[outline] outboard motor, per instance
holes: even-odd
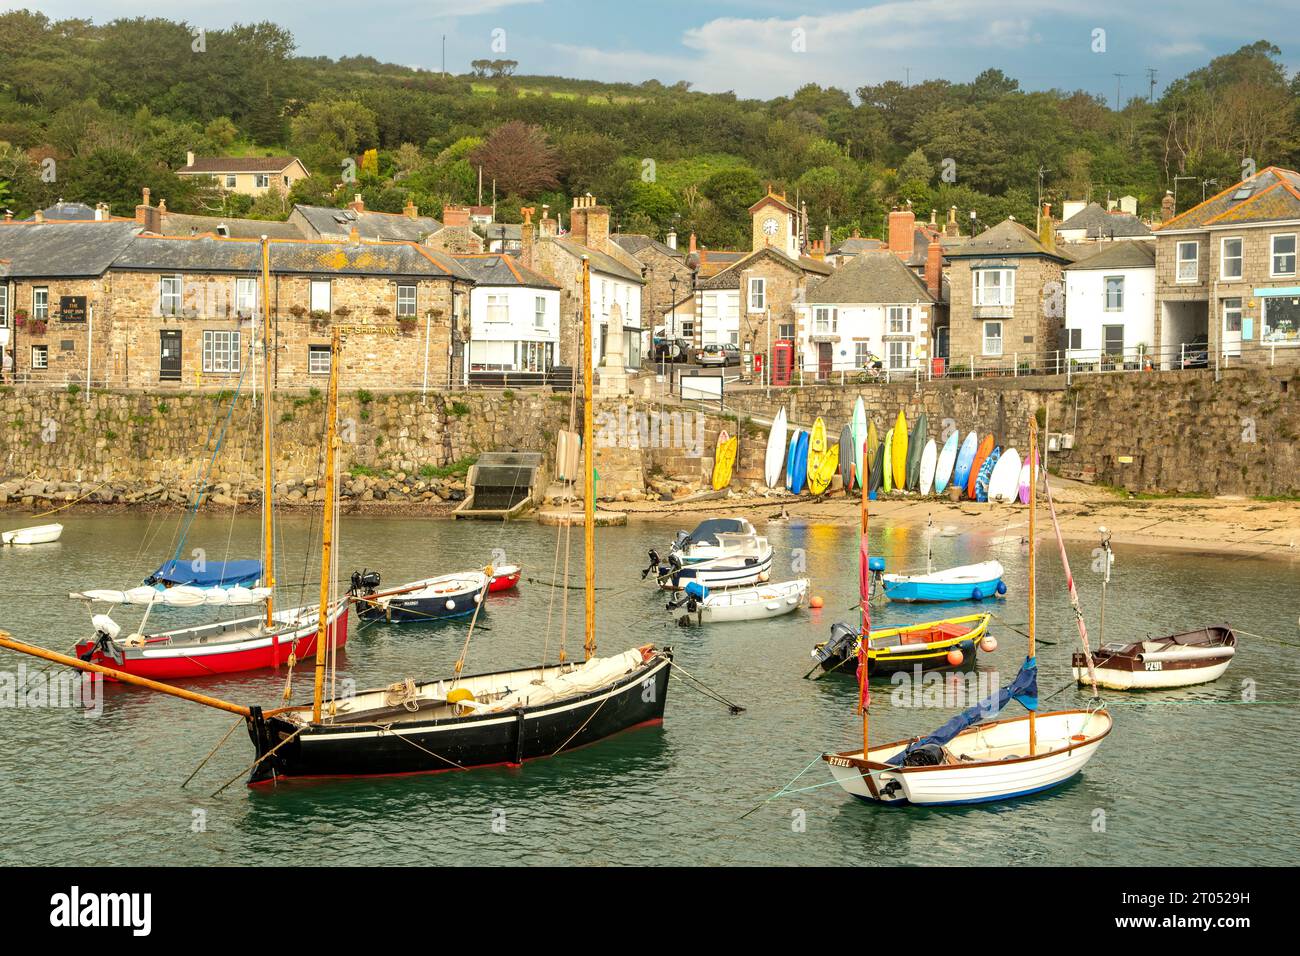
[[[821,646],[814,648],[813,657],[824,667],[831,663],[847,659],[852,652],[859,635],[858,629],[852,625],[842,622],[838,622],[832,625],[830,638]]]
[[[122,627],[107,614],[97,614],[92,616],[92,624],[95,629],[94,638],[85,652],[78,655],[82,660],[91,661],[97,651],[114,658],[117,663],[122,663],[120,649],[111,646],[120,633]]]
[[[695,581],[691,581],[686,584],[680,596],[669,602],[665,609],[674,610],[685,606],[688,612],[695,613],[699,610],[699,602],[708,597],[709,591],[707,587]]]
[[[351,585],[349,591],[350,595],[363,596],[373,595],[380,585],[381,577],[380,572],[366,569],[361,571],[354,571],[351,576]]]
[[[661,564],[661,559],[656,550],[650,549],[648,553],[650,563],[641,573],[642,581],[653,571],[657,571]]]

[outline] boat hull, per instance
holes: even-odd
[[[957,754],[990,748],[996,758],[930,766],[894,767],[883,762],[907,746],[907,740],[871,749],[864,761],[861,752],[823,755],[835,779],[849,794],[872,803],[929,806],[957,806],[1010,800],[1046,791],[1068,781],[1083,769],[1111,729],[1111,717],[1104,711],[1075,710],[1040,714],[1037,719],[1037,753],[1028,754],[1028,715],[974,726],[952,739],[946,747]]]
[[[170,644],[160,640],[164,635],[154,635],[151,643],[142,648],[125,647],[121,659],[88,640],[77,645],[76,654],[83,659],[137,676],[158,680],[194,678],[278,667],[287,663],[292,654],[299,663],[316,654],[317,624],[313,621],[299,626],[288,626],[268,634],[250,633],[247,639],[224,642],[220,641]],[[329,628],[335,647],[346,645],[349,620],[345,602],[340,602]],[[255,626],[260,617],[230,622],[233,626]]]
[[[889,600],[905,602],[946,603],[968,601],[978,601],[996,597],[1003,589],[1003,569],[1000,563],[995,561],[950,569],[926,575],[882,575],[882,585]]]
[[[684,619],[688,621],[692,619],[701,624],[750,621],[782,616],[796,610],[804,604],[809,587],[808,579],[800,579],[792,585],[788,583],[758,587],[743,590],[758,593],[740,595],[714,594],[700,603],[698,611],[693,615],[688,613]]]
[[[450,595],[440,595],[435,598],[418,598],[404,599],[395,597],[382,604],[357,597],[356,602],[358,617],[363,620],[380,620],[390,623],[428,622],[463,618],[472,615],[479,602],[480,591],[476,590]]]
[[[249,778],[250,785],[290,778],[337,777],[413,774],[519,764],[589,745],[628,729],[662,722],[672,659],[667,651],[655,655],[647,664],[604,688],[548,704],[505,712],[421,721],[395,722],[387,725],[315,724],[295,736],[296,726],[280,716],[249,722],[249,732],[260,759]]]
[[[697,565],[678,568],[662,566],[659,570],[661,585],[665,590],[680,590],[689,582],[694,581],[711,589],[752,585],[760,583],[765,575],[770,574],[773,556],[769,550],[765,556],[749,561],[730,563],[721,558],[718,566],[707,566]]]
[[[60,538],[63,528],[62,524],[50,524],[7,531],[0,533],[0,543],[11,545],[32,545],[56,542]]]
[[[1105,645],[1092,655],[1097,686],[1118,690],[1163,689],[1191,686],[1212,682],[1223,675],[1236,653],[1236,635],[1228,625],[1203,628],[1151,641]],[[1072,656],[1072,671],[1077,683],[1091,684],[1085,654],[1077,653]]]

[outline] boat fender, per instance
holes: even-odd
[[[462,706],[463,702],[475,703],[475,696],[472,691],[467,688],[461,687],[452,690],[446,697],[447,702],[452,705],[457,714],[463,714],[472,712],[473,708],[466,706]],[[414,687],[412,684],[409,691],[414,693]],[[399,687],[404,686],[399,684],[394,686]]]
[[[986,653],[991,653],[997,650],[998,643],[993,635],[986,635],[979,644],[980,650]]]
[[[656,652],[654,644],[648,644],[638,648],[642,656],[642,662],[647,663],[654,658]]]
[[[947,653],[947,662],[954,667],[960,667],[964,662],[964,654],[960,648],[954,647]]]
[[[975,587],[972,592],[972,600],[979,601],[983,600],[984,596],[982,589],[978,587]]]
[[[1000,580],[999,581],[996,587],[996,594],[1000,596],[1004,596],[1007,592],[1007,587],[1004,581]]]

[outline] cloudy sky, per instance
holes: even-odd
[[[1157,69],[1157,87],[1218,55],[1265,37],[1280,46],[1289,69],[1300,67],[1300,24],[1291,1],[1261,0],[1231,10],[1206,0],[922,0],[821,0],[816,4],[775,0],[315,0],[307,4],[277,0],[216,0],[184,10],[192,25],[211,28],[269,18],[292,30],[304,55],[368,54],[386,61],[438,69],[445,34],[448,70],[464,72],[473,58],[518,59],[520,72],[639,82],[653,77],[669,84],[685,78],[697,89],[763,97],[786,94],[808,81],[850,89],[884,80],[969,79],[987,67],[998,67],[1032,89],[1083,89],[1114,101],[1119,77],[1123,98],[1147,94],[1148,68]],[[37,6],[50,17],[87,17],[99,22],[127,16],[180,17],[173,0],[44,0]]]

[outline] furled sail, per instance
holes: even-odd
[[[96,589],[70,593],[70,598],[108,604],[157,605],[176,607],[221,606],[246,606],[265,602],[271,595],[271,588],[221,587],[204,588],[182,585],[161,590],[145,585],[127,590]]]
[[[262,578],[262,562],[255,559],[239,559],[227,561],[210,561],[198,562],[186,560],[169,560],[145,579],[145,584],[166,586],[189,585],[197,587],[220,587],[251,586]]]

